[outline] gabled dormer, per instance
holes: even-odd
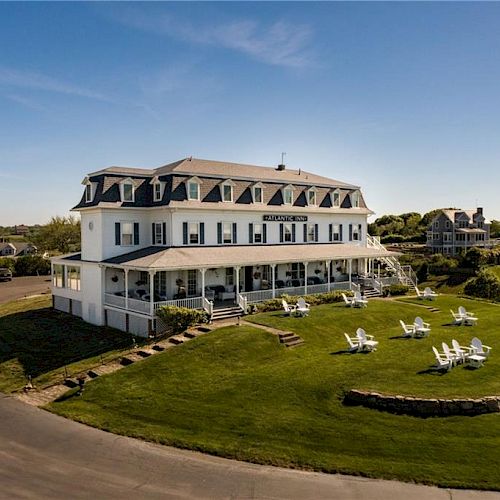
[[[289,184],[282,188],[283,203],[286,205],[293,205],[294,201],[294,193],[295,189],[293,185]]]
[[[190,201],[200,201],[200,196],[202,180],[196,176],[193,176],[186,180],[186,187],[187,199]]]
[[[91,182],[89,177],[85,177],[81,184],[85,186],[85,203],[88,203],[93,202],[97,185],[97,183],[93,182]]]
[[[150,182],[153,188],[153,200],[154,202],[158,202],[162,200],[163,196],[164,187],[165,183],[161,181],[160,181],[158,176],[155,176]]]
[[[352,192],[350,196],[351,198],[351,207],[354,208],[359,208],[360,206],[361,195],[359,190],[356,190]]]
[[[307,205],[310,206],[316,206],[317,204],[317,191],[316,187],[313,186],[306,191],[307,201]]]
[[[331,199],[331,203],[332,207],[337,208],[341,207],[340,206],[340,190],[337,188],[330,193]]]
[[[262,183],[258,182],[253,185],[251,189],[252,193],[252,199],[253,203],[262,204],[263,202],[264,191],[264,187]]]
[[[120,187],[120,194],[121,202],[135,202],[135,187],[133,179],[129,177],[129,178],[124,179],[119,183]]]
[[[221,197],[222,202],[233,202],[234,200],[234,188],[236,184],[230,179],[228,179],[220,184],[221,196]]]

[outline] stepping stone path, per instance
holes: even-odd
[[[289,348],[298,346],[303,344],[305,342],[304,341],[301,337],[297,335],[292,332],[281,332],[278,334],[279,338],[279,342]]]
[[[91,380],[103,375],[109,374],[162,352],[177,345],[181,344],[213,330],[207,327],[199,327],[188,330],[182,334],[170,337],[155,343],[149,346],[144,346],[136,349],[118,359],[91,369],[85,373],[78,374],[73,377],[67,379],[62,383],[53,385],[44,389],[38,390],[36,388],[17,393],[15,397],[28,404],[40,407],[48,404],[65,394],[71,388],[79,387],[77,377],[83,374]]]

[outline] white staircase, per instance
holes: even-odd
[[[391,256],[378,258],[386,265],[388,270],[392,271],[398,279],[400,283],[414,288],[417,287],[417,278],[415,273],[410,265],[402,266],[396,258]],[[386,250],[380,241],[380,237],[367,235],[367,246],[381,250]]]

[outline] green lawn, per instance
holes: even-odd
[[[493,414],[476,417],[420,418],[393,415],[364,408],[342,406],[342,397],[346,390],[354,388],[443,397],[494,394],[500,393],[500,327],[500,307],[464,299],[441,297],[434,303],[444,312],[436,314],[408,301],[371,301],[368,310],[351,310],[339,304],[315,307],[308,318],[283,318],[280,312],[248,317],[253,321],[296,332],[304,338],[306,344],[292,351],[280,346],[275,336],[250,326],[226,327],[108,376],[101,377],[87,385],[83,396],[50,405],[51,411],[113,432],[254,462],[437,484],[442,486],[500,489],[498,466],[500,443],[500,415]],[[431,345],[457,338],[466,343],[474,334],[493,347],[492,357],[481,370],[471,371],[459,366],[443,376],[427,371],[433,361]],[[381,342],[378,351],[370,354],[346,354],[343,332],[353,333],[361,325]],[[431,322],[433,330],[429,339],[401,339],[397,320],[411,321],[418,313]],[[450,318],[448,309],[463,304],[480,317],[479,326],[473,328],[446,326]]]
[[[487,269],[488,269],[494,273],[499,279],[500,277],[500,265],[495,266],[487,267]]]
[[[85,370],[100,363],[102,354],[104,360],[118,356],[120,351],[132,345],[132,337],[113,329],[93,326],[73,316],[52,310],[50,297],[44,296],[18,300],[0,305],[0,391],[9,392],[20,389],[26,384],[26,376],[31,375],[35,384],[39,387],[61,380],[64,375],[64,368],[66,364],[69,374]]]

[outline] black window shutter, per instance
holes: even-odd
[[[315,224],[315,242],[318,242],[319,236],[319,229],[318,224]]]
[[[331,224],[329,224],[329,241],[332,242],[333,240],[333,225]]]
[[[349,241],[352,241],[352,224],[349,224]]]
[[[233,235],[232,242],[234,244],[238,243],[237,242],[237,223],[233,223],[232,228]]]
[[[303,241],[306,242],[307,242],[307,224],[303,224]]]
[[[280,223],[280,229],[279,227],[280,233],[280,242],[282,243],[284,239],[284,227],[283,223]]]
[[[339,241],[342,241],[343,239],[343,226],[341,223],[339,226]]]
[[[186,245],[188,244],[188,224],[187,222],[183,222],[183,244]]]
[[[362,238],[362,224],[359,224],[358,229],[359,227],[359,234],[358,238],[361,242]]]
[[[155,238],[155,223],[152,223],[152,241],[151,239],[153,246],[156,243]]]
[[[118,222],[116,222],[115,225],[115,245],[121,245],[121,224]]]
[[[138,245],[140,244],[139,239],[139,223],[135,222],[134,223],[134,245]]]
[[[249,243],[253,243],[253,224],[251,223],[249,223]]]
[[[262,225],[263,235],[262,239],[263,243],[267,243],[267,226],[268,225],[264,224]]]
[[[222,223],[220,222],[218,223],[217,224],[217,238],[218,244],[222,244]]]
[[[200,225],[200,244],[204,245],[205,243],[205,223],[201,222]]]
[[[294,224],[292,224],[292,242],[295,242],[296,240],[296,225]]]
[[[166,224],[164,221],[162,224],[162,241],[163,245],[166,245]]]

